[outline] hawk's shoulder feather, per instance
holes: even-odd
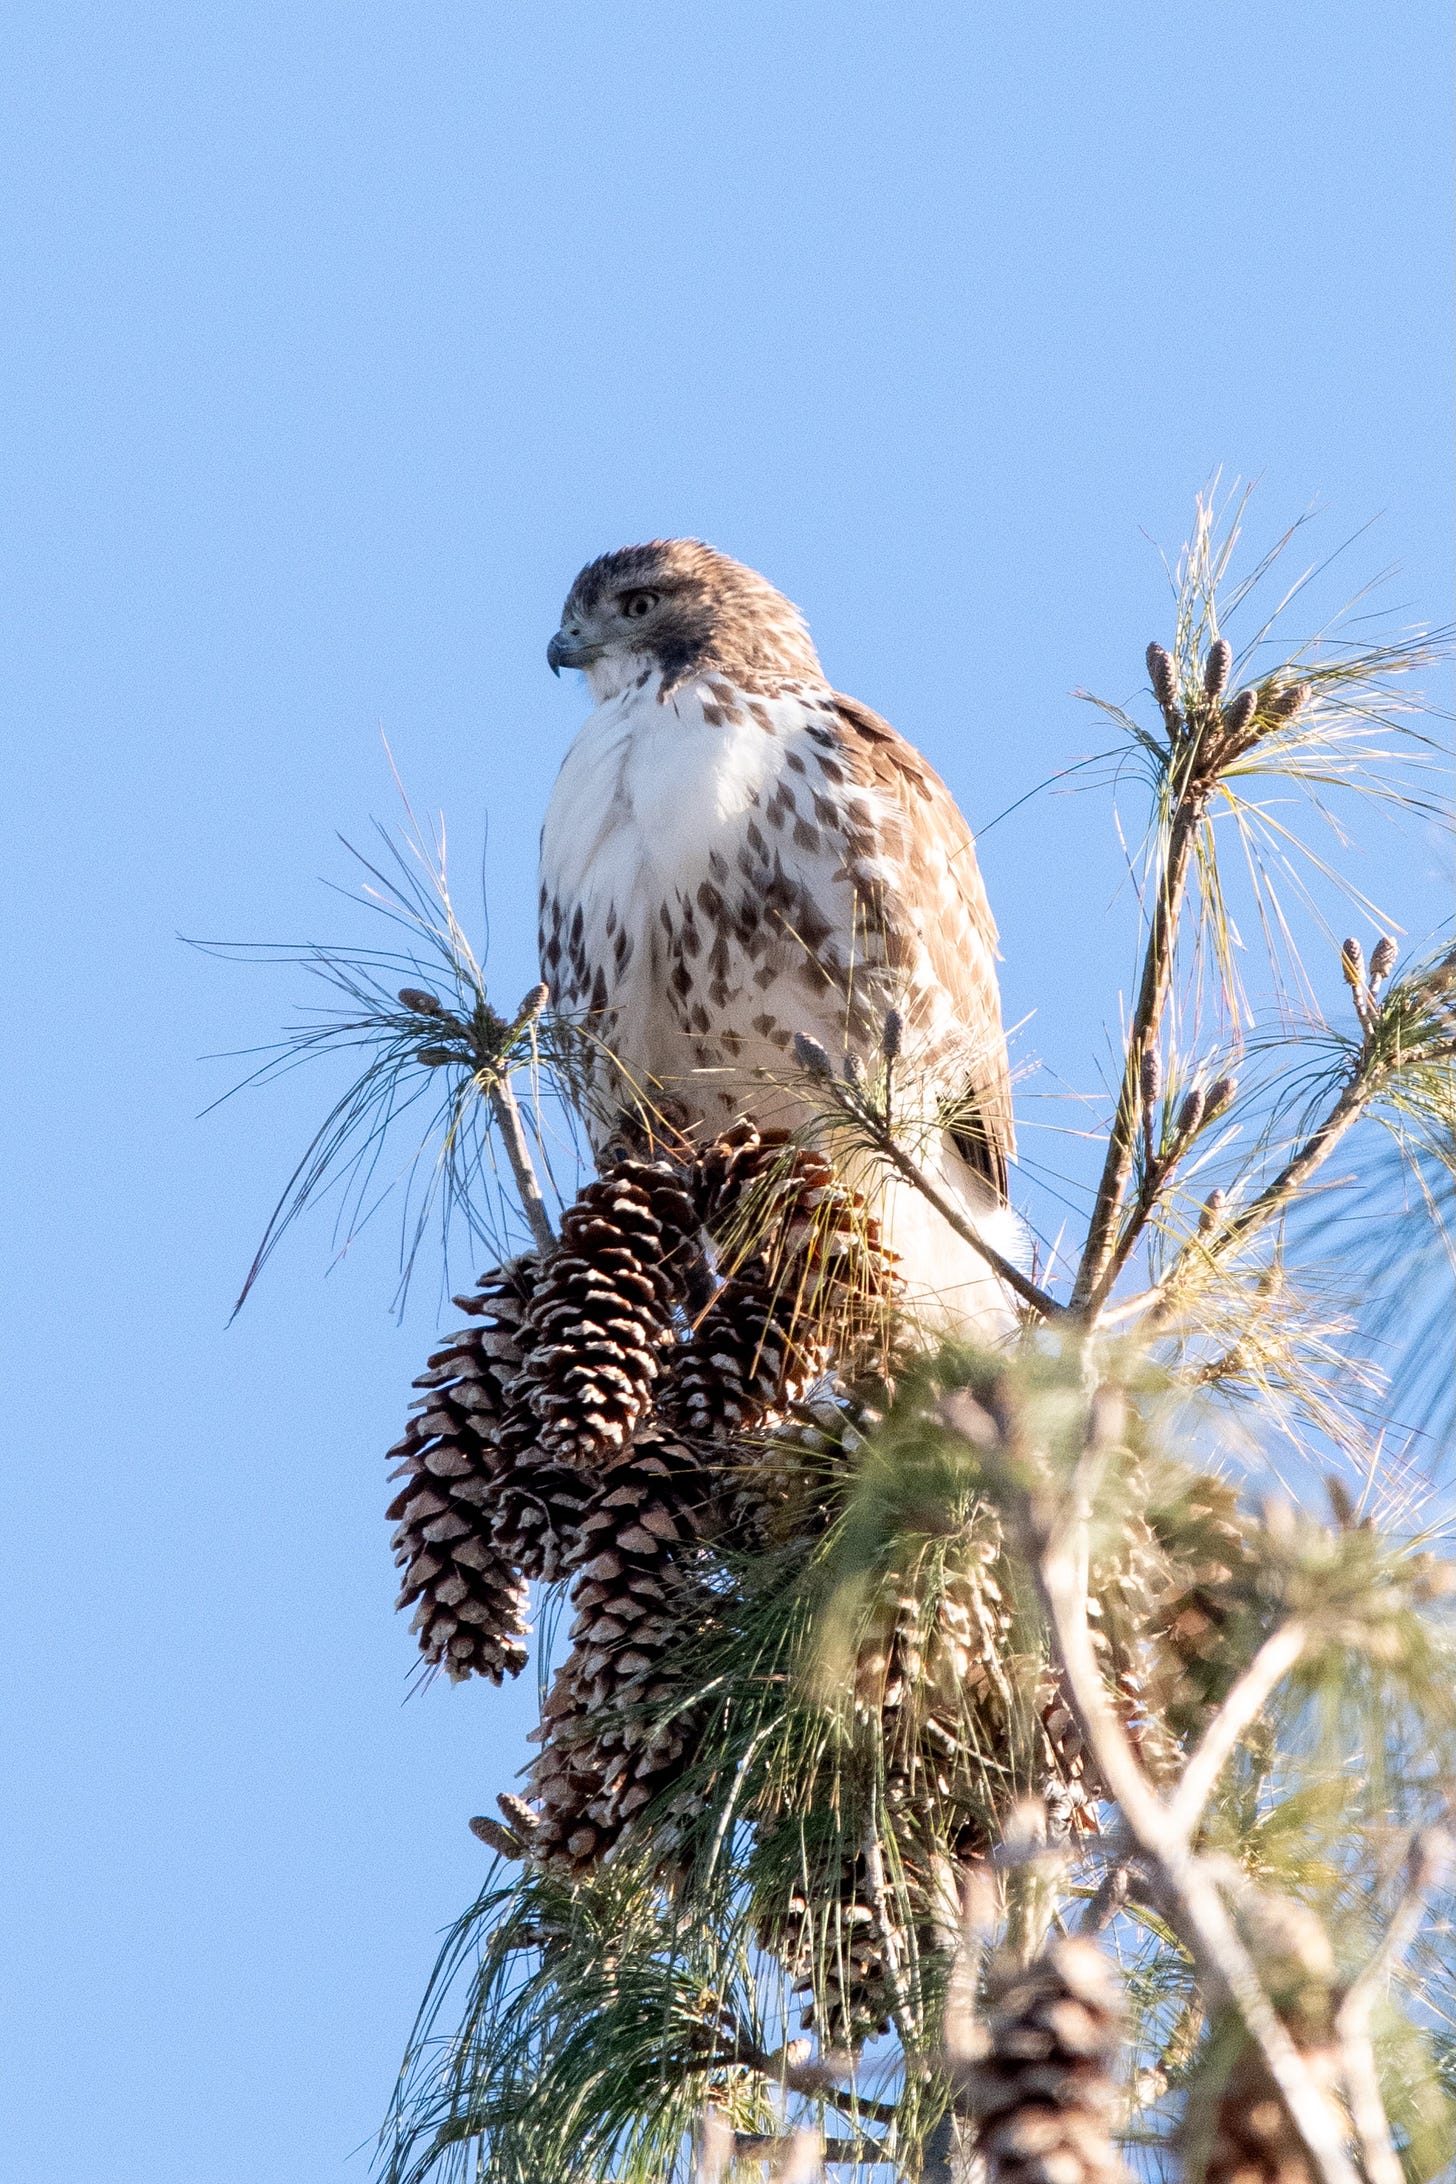
[[[1015,1149],[1010,1080],[996,979],[997,930],[978,865],[972,832],[946,785],[923,757],[888,723],[860,702],[835,692],[832,701],[845,757],[859,784],[889,800],[903,818],[906,900],[921,911],[921,940],[934,975],[944,989],[966,1038],[969,1063],[966,1124],[954,1132],[965,1158],[1005,1196],[1008,1162]]]

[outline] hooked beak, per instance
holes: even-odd
[[[601,647],[569,634],[563,629],[558,629],[548,644],[546,657],[553,674],[559,675],[561,667],[584,668],[599,656]]]

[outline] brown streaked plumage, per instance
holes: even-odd
[[[743,1112],[766,1124],[800,1122],[809,1110],[791,1060],[795,1032],[871,1067],[887,1008],[898,1007],[906,1024],[905,1083],[915,1082],[928,1126],[918,1155],[983,1232],[1003,1199],[1014,1142],[1009,1077],[995,970],[996,935],[968,828],[941,779],[884,720],[829,688],[802,616],[764,578],[696,540],[628,547],[589,564],[573,585],[547,659],[584,670],[597,706],[565,758],[542,832],[541,965],[557,1010],[583,1024],[595,1043],[593,1132],[604,1140],[623,1104],[657,1100],[694,1128],[716,1129]],[[885,1212],[912,1285],[926,1298],[952,1288],[964,1296],[952,1319],[985,1322],[1004,1306],[978,1259],[918,1197]]]

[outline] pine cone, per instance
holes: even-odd
[[[1216,1477],[1180,1472],[1171,1477],[1138,1473],[1127,1480],[1115,1545],[1094,1567],[1090,1586],[1095,1638],[1126,1729],[1144,1765],[1157,1781],[1170,1780],[1247,1659],[1267,1609],[1232,1487]]]
[[[712,1521],[713,1481],[692,1448],[679,1440],[645,1440],[607,1473],[581,1527],[577,1548],[572,1650],[557,1675],[543,1711],[542,1749],[532,1770],[531,1793],[541,1812],[530,1853],[549,1865],[572,1872],[586,1871],[612,1848],[630,1821],[669,1786],[692,1736],[689,1717],[660,1718],[676,1687],[665,1665],[707,1603],[690,1564],[694,1549]]]
[[[887,1767],[906,1805],[932,1800],[944,1811],[947,1801],[964,1802],[967,1768],[975,1769],[976,1751],[1003,1748],[1014,1696],[1004,1669],[1009,1621],[989,1565],[996,1551],[992,1544],[985,1563],[971,1572],[947,1571],[931,1596],[913,1577],[889,1581],[859,1646],[855,1664],[855,1708],[863,1717],[881,1716]],[[973,1708],[982,1734],[967,1741],[967,1715]]]
[[[989,1986],[985,2052],[966,2072],[966,2088],[976,2121],[976,2147],[985,2164],[987,2184],[1121,2184],[1126,2174],[1111,2142],[1111,2124],[1120,2104],[1114,2073],[1121,2037],[1121,1999],[1110,1964],[1089,1940],[1069,1936],[1056,1940],[1031,1964],[993,1968]]]
[[[491,1507],[491,1537],[502,1556],[525,1578],[553,1583],[572,1565],[581,1519],[592,1498],[593,1483],[581,1470],[543,1454],[537,1443],[537,1424],[524,1386],[518,1382],[516,1396],[498,1430]]]
[[[753,1430],[802,1394],[823,1368],[823,1350],[811,1341],[796,1300],[760,1256],[737,1270],[726,1281],[674,1361],[669,1403],[672,1417],[687,1433],[727,1440]]]
[[[999,1530],[965,1545],[959,1566],[946,1566],[933,1577],[914,1575],[888,1586],[856,1655],[855,1702],[862,1716],[879,1712],[888,1774],[887,1795],[908,1813],[934,1813],[958,1857],[983,1854],[991,1847],[1001,1806],[1031,1788],[1044,1799],[1054,1834],[1080,1836],[1096,1831],[1096,1793],[1078,1731],[1050,1669],[1035,1677],[1033,1699],[1040,1732],[1029,1761],[1034,1770],[1029,1784],[1020,1764],[987,1769],[987,1754],[1008,1754],[1035,1665],[1015,1653]]]
[[[800,2025],[817,2032],[821,2049],[858,2049],[864,2042],[890,2029],[889,1968],[862,1854],[836,1863],[833,1872],[814,1875],[809,1886],[795,1885],[782,1914],[763,1917],[758,1925],[758,1944],[782,1962],[800,2008]]]
[[[690,1183],[699,1220],[712,1236],[720,1236],[726,1221],[742,1206],[745,1196],[784,1166],[790,1140],[784,1132],[772,1133],[766,1138],[754,1124],[742,1119],[696,1153]]]
[[[1174,1512],[1149,1512],[1169,1563],[1164,1593],[1151,1618],[1150,1634],[1158,1657],[1158,1709],[1176,1733],[1185,1738],[1200,1734],[1210,1708],[1218,1706],[1247,1657],[1239,1625],[1256,1609],[1257,1572],[1238,1512],[1236,1491],[1225,1481],[1200,1475],[1190,1481],[1187,1493]]]
[[[390,1453],[402,1461],[392,1477],[406,1481],[386,1512],[397,1525],[394,1556],[404,1573],[397,1607],[419,1602],[413,1623],[424,1659],[457,1681],[477,1673],[498,1684],[525,1662],[525,1587],[492,1535],[492,1505],[497,1467],[496,1435],[523,1357],[524,1323],[540,1270],[536,1258],[527,1255],[484,1277],[475,1295],[455,1301],[479,1323],[461,1330],[433,1354],[415,1385],[425,1390],[403,1438]]]
[[[693,1193],[701,1221],[720,1248],[731,1281],[741,1273],[745,1284],[743,1304],[732,1308],[737,1326],[749,1325],[749,1294],[757,1293],[785,1348],[796,1353],[788,1379],[808,1382],[834,1357],[842,1373],[854,1377],[871,1365],[883,1365],[887,1310],[898,1290],[894,1264],[864,1195],[841,1184],[829,1159],[814,1146],[795,1146],[784,1132],[763,1134],[742,1122],[700,1152],[693,1173]]]
[[[582,1467],[628,1447],[650,1403],[661,1352],[673,1338],[673,1314],[682,1304],[696,1257],[698,1224],[691,1197],[676,1169],[626,1157],[584,1191],[563,1218],[560,1245],[536,1291],[530,1321],[532,1345],[524,1377],[543,1455]]]

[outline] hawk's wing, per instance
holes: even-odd
[[[995,968],[997,932],[979,871],[972,833],[944,783],[918,753],[882,719],[855,700],[836,694],[834,700],[846,757],[859,783],[889,801],[904,817],[904,884],[886,914],[913,922],[929,972],[942,989],[965,1045],[966,1077],[963,1115],[958,1111],[952,1134],[968,1163],[1005,1197],[1008,1161],[1015,1149],[1010,1078]]]

